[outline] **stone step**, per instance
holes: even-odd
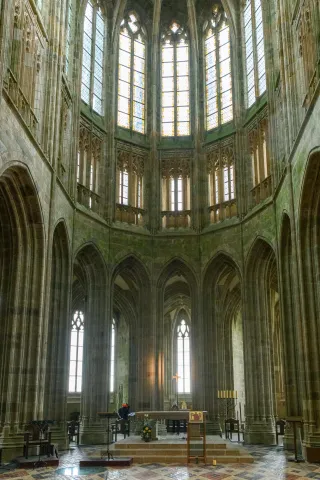
[[[127,450],[128,449],[144,449],[142,450],[151,449],[169,449],[167,448],[174,449],[183,449],[187,448],[186,443],[178,444],[175,443],[171,444],[162,444],[155,441],[154,442],[134,443],[130,444],[128,443],[121,443],[113,444],[112,448]],[[211,448],[217,450],[228,450],[227,444],[223,443],[221,444],[207,444],[207,449]],[[202,448],[202,443],[196,444],[193,443],[194,446],[199,445],[199,448]]]
[[[111,450],[113,455],[118,456],[124,455],[127,453],[131,456],[167,456],[172,456],[187,455],[187,448],[183,449],[173,449],[169,448],[165,449],[150,449],[134,448],[130,449],[130,452],[126,452],[122,449],[115,448]],[[216,455],[221,456],[240,456],[241,452],[237,449],[229,449],[225,450],[213,449],[207,449],[207,454],[212,456]],[[196,455],[198,451],[200,454],[203,449],[193,449],[192,447],[191,452]],[[101,455],[105,457],[106,452],[102,450]]]
[[[152,463],[177,464],[186,464],[187,460],[187,455],[178,455],[174,456],[172,455],[168,456],[164,455],[142,455],[136,456],[132,455],[135,464]],[[236,463],[253,463],[254,458],[247,455],[231,456],[233,455],[217,456],[207,455],[207,459],[206,464],[211,465],[213,460],[216,460],[217,465],[221,464]],[[196,459],[192,459],[192,463],[194,463]],[[199,458],[199,462],[202,462],[201,458]]]

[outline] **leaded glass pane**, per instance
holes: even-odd
[[[134,69],[138,71],[143,73],[144,71],[144,59],[141,58],[137,56],[134,56]]]
[[[134,101],[133,104],[133,115],[140,118],[144,118],[144,108],[143,104],[139,103]]]
[[[129,128],[130,124],[129,115],[118,111],[118,125],[123,127],[125,128]]]
[[[217,112],[218,109],[217,98],[218,97],[214,97],[208,101],[207,104],[207,115],[209,116],[216,112]]]
[[[133,130],[138,131],[136,132],[144,133],[144,120],[140,118],[133,117]]]
[[[174,136],[174,123],[163,123],[162,121],[162,135],[165,136]]]
[[[101,98],[99,98],[95,95],[93,95],[93,110],[94,110],[100,115],[102,115],[102,103]]]
[[[219,36],[219,43],[220,47],[229,42],[229,27],[227,27],[221,30],[220,29]]]
[[[172,92],[166,92],[162,94],[162,105],[163,107],[172,106],[174,105],[174,93]]]
[[[189,121],[189,107],[178,107],[177,110],[177,120],[180,121]]]
[[[119,45],[120,49],[124,50],[128,52],[131,52],[131,38],[127,36],[123,33],[120,34],[120,38]]]
[[[121,96],[119,96],[118,99],[118,110],[124,113],[128,113],[129,115],[129,99]]]
[[[208,53],[215,50],[216,46],[216,37],[217,36],[213,35],[209,37],[208,37],[205,42],[205,53]]]
[[[220,75],[221,77],[227,74],[231,73],[231,62],[229,57],[228,59],[227,59],[220,63]]]
[[[232,86],[232,84],[231,75],[226,75],[226,76],[221,78],[221,92],[225,92],[226,90],[230,90]]]
[[[81,98],[85,103],[89,104],[90,98],[90,91],[88,87],[83,84],[81,86]]]
[[[127,82],[128,84],[130,81],[130,68],[126,67],[122,65],[120,65],[119,68],[119,79],[120,79]]]
[[[138,86],[142,88],[144,88],[145,84],[145,75],[142,73],[135,71],[134,70],[133,81],[134,85]]]
[[[188,61],[188,46],[181,46],[177,48],[176,55],[177,61]]]
[[[208,69],[212,67],[216,64],[216,51],[211,51],[213,52],[209,52],[206,57],[206,68]]]
[[[217,127],[218,125],[218,112],[215,113],[207,117],[207,130],[210,130]]]
[[[119,61],[120,65],[127,66],[125,67],[130,67],[131,60],[131,56],[130,53],[120,49],[119,52]]]
[[[188,122],[178,122],[177,125],[177,132],[178,136],[185,136],[190,135],[190,123]]]
[[[233,108],[231,104],[230,106],[229,106],[221,111],[221,123],[223,124],[228,122],[232,120],[233,118]]]
[[[219,52],[219,58],[220,62],[221,62],[226,59],[230,57],[230,43],[228,43],[220,47]]]
[[[133,99],[140,102],[140,103],[144,103],[144,89],[140,88],[136,86],[134,86],[133,89]]]
[[[177,83],[177,91],[184,91],[189,90],[189,78],[187,77],[179,77],[179,79]]]
[[[189,105],[189,92],[187,91],[183,91],[185,92],[177,92],[177,105],[180,106],[184,106]]]
[[[134,42],[134,54],[142,58],[145,58],[145,45],[142,43],[136,40]]]
[[[174,91],[174,81],[173,77],[162,78],[162,88],[164,92],[168,92]]]
[[[118,87],[118,91],[120,95],[129,98],[130,96],[130,84],[121,80],[119,80]],[[135,89],[138,89],[138,87],[135,87]],[[140,88],[139,90],[141,90]]]
[[[208,85],[207,85],[206,89],[207,97],[208,100],[213,97],[216,96],[217,96],[217,83],[215,82],[213,82]]]
[[[163,47],[162,52],[162,61],[165,62],[173,62],[174,58],[174,51],[173,47]]]
[[[178,62],[177,65],[177,74],[180,78],[180,76],[185,76],[189,74],[189,67],[188,62]]]
[[[165,62],[167,63],[162,63],[162,76],[165,77],[173,77],[174,73],[174,64],[170,62]]]
[[[173,122],[174,120],[174,108],[172,107],[165,107],[163,108],[162,109],[162,122]]]
[[[214,65],[213,67],[208,69],[206,72],[206,81],[207,83],[212,81],[216,79],[216,68]]]

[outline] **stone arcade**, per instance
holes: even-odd
[[[22,454],[24,429],[29,420],[53,419],[52,438],[62,451],[67,445],[66,422],[79,411],[81,444],[102,444],[105,439],[105,429],[96,412],[117,410],[124,401],[135,411],[169,410],[175,400],[191,409],[208,411],[208,428],[215,430],[226,412],[217,391],[238,391],[234,414],[242,417],[246,443],[275,444],[275,419],[303,416],[305,455],[312,460],[320,460],[320,253],[320,126],[319,73],[320,6],[317,0],[113,0],[0,0],[0,199],[0,442],[5,460]],[[292,430],[287,426],[284,445],[292,446]]]

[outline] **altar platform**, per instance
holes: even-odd
[[[180,464],[187,464],[187,442],[184,434],[176,435],[167,433],[166,438],[162,437],[158,440],[147,442],[143,441],[140,436],[130,436],[110,446],[110,451],[115,458],[132,457],[135,464],[151,463]],[[209,436],[207,438],[207,464],[212,464],[215,459],[217,464],[238,463],[253,463],[254,459],[250,454],[242,445],[224,441],[218,436]],[[200,457],[202,450],[202,441],[194,440],[190,442],[195,456],[198,451]],[[106,456],[106,450],[101,450],[101,457]]]

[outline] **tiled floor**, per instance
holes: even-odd
[[[79,460],[84,456],[94,452],[92,447],[75,448],[60,455],[60,464],[58,469],[44,468],[29,470],[13,469],[9,471],[0,470],[0,479],[29,480],[39,480],[43,479],[62,480],[159,480],[266,480],[304,480],[309,479],[320,480],[320,464],[313,464],[288,462],[286,456],[281,448],[271,447],[246,446],[246,447],[255,458],[255,463],[247,465],[235,464],[211,466],[197,465],[184,466],[157,464],[134,465],[130,467],[116,468],[107,468],[99,467],[78,469]],[[99,446],[95,450],[100,451]]]

